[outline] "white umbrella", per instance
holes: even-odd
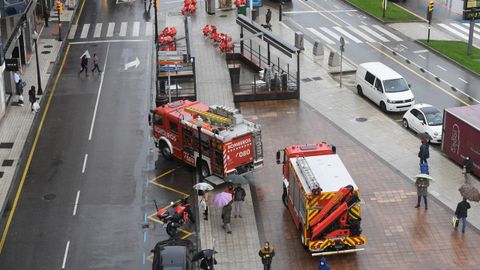
[[[435,181],[434,180],[430,175],[426,174],[417,174],[419,175],[415,175],[414,178],[415,179],[419,178],[423,178],[427,179],[431,181]]]
[[[213,190],[214,188],[213,186],[205,182],[201,182],[196,184],[192,187],[195,189],[198,190]]]

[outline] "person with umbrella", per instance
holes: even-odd
[[[194,255],[192,259],[192,263],[201,259],[203,260],[200,263],[200,268],[204,270],[206,269],[211,270],[209,269],[214,269],[214,265],[218,264],[217,263],[216,259],[214,258],[214,254],[218,252],[212,249],[204,249],[206,250],[202,250]]]
[[[193,188],[199,191],[199,195],[201,196],[200,205],[204,211],[203,213],[204,217],[204,220],[208,220],[208,208],[210,203],[209,198],[209,190],[213,190],[215,188],[209,184],[205,182],[200,182],[193,186]],[[200,191],[202,191],[201,195],[200,192]]]
[[[458,203],[456,209],[455,214],[457,218],[462,220],[462,233],[466,232],[465,231],[466,226],[467,222],[466,217],[467,219],[467,213],[471,206],[470,205],[467,201],[468,200],[464,197],[462,201]]]
[[[214,269],[214,265],[218,264],[217,263],[217,262],[210,254],[210,256],[203,258],[200,264],[200,268],[203,270],[209,270]]]
[[[415,176],[416,180],[415,184],[417,188],[417,197],[418,195],[417,201],[417,205],[414,207],[419,209],[421,201],[421,197],[423,197],[425,206],[425,209],[428,209],[427,198],[429,182],[429,181],[433,179],[428,175],[426,174],[420,174]]]

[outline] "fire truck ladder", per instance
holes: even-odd
[[[197,114],[205,118],[210,119],[213,121],[226,124],[230,124],[231,123],[231,119],[216,114],[201,110],[197,108],[193,107],[188,107],[184,109],[186,110]]]
[[[307,160],[303,157],[299,157],[296,161],[302,173],[306,180],[307,184],[312,191],[312,192],[316,191],[320,191],[320,188],[313,173],[313,172],[308,164]]]

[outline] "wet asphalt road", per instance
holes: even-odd
[[[193,170],[159,159],[150,136],[147,118],[151,103],[152,65],[153,46],[152,39],[145,37],[106,38],[104,29],[100,38],[74,38],[66,50],[66,59],[36,149],[0,258],[0,269],[150,269],[149,252],[156,242],[168,238],[163,227],[148,217],[155,211],[153,199],[162,207],[183,196],[147,182],[172,168],[179,168],[158,180],[169,187],[191,193]],[[114,1],[87,1],[78,24],[78,29],[83,29],[85,25],[101,23],[140,22],[140,29],[144,29],[143,1],[138,1],[131,7],[125,4],[116,5]],[[90,55],[97,52],[103,73],[78,74],[81,56],[87,49]],[[140,66],[125,70],[125,64],[139,58]],[[89,60],[89,69],[93,68],[92,59]]]

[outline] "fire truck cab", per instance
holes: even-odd
[[[282,201],[288,209],[298,230],[299,239],[301,243],[313,256],[353,252],[365,250],[359,246],[365,245],[366,237],[362,236],[359,199],[359,190],[340,158],[336,153],[336,147],[324,143],[318,144],[293,145],[277,152],[277,164],[283,164],[283,190]]]
[[[263,165],[263,152],[260,126],[248,121],[236,110],[217,105],[209,106],[203,104],[198,101],[179,100],[156,108],[149,117],[149,122],[151,126],[155,144],[159,149],[161,154],[167,159],[177,158],[194,167],[200,166],[201,173],[204,178],[211,175],[221,179],[231,174],[241,174]]]

